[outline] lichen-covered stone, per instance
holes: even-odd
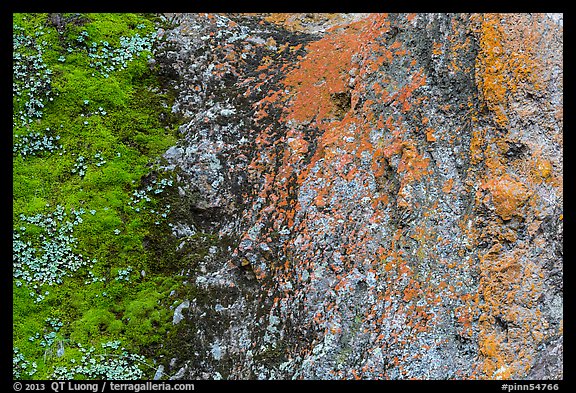
[[[178,94],[173,110],[184,116],[180,142],[165,153],[166,165],[185,180],[179,195],[194,195],[189,214],[173,227],[199,227],[220,237],[223,245],[188,273],[195,289],[186,321],[180,324],[177,360],[166,367],[181,378],[268,379],[487,379],[562,378],[562,245],[563,241],[562,140],[562,16],[541,14],[457,14],[247,15],[177,14],[174,28],[167,30],[156,60]]]

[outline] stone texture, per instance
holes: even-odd
[[[179,172],[181,198],[189,203],[189,217],[173,223],[173,228],[196,228],[219,235],[223,244],[189,272],[195,298],[191,298],[184,340],[174,364],[164,365],[180,378],[267,379],[562,379],[563,261],[562,14],[454,14],[234,15],[170,14],[176,26],[163,32],[164,41],[156,55],[162,74],[178,93],[173,109],[184,117],[179,143],[165,152],[166,167]]]
[[[181,322],[184,318],[183,311],[184,309],[188,309],[190,306],[190,301],[186,300],[184,301],[178,305],[174,311],[173,320],[173,324],[175,325]]]
[[[159,365],[157,369],[153,378],[153,380],[159,380],[164,374],[164,367],[163,365]]]

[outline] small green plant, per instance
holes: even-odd
[[[24,158],[34,156],[36,156],[53,153],[59,150],[63,151],[63,146],[56,141],[60,141],[60,136],[58,135],[53,136],[48,134],[37,132],[33,132],[25,135],[15,135],[16,142],[13,145],[13,152]],[[45,132],[50,133],[50,129],[48,127]]]
[[[118,274],[116,278],[114,278],[118,281],[125,281],[129,282],[130,280],[130,276],[132,272],[132,266],[131,268],[130,266],[125,269],[119,269],[117,273]]]
[[[167,187],[170,187],[174,184],[172,179],[163,178],[159,180],[157,179],[152,180],[151,184],[147,185],[145,188],[134,191],[128,203],[129,207],[135,211],[138,212],[149,210],[153,214],[162,218],[167,218],[171,207],[169,203],[162,209],[154,209],[149,206],[154,196],[164,192]],[[160,221],[155,221],[156,226],[160,224]]]
[[[20,119],[22,126],[30,125],[35,119],[42,118],[45,105],[49,101],[53,101],[51,86],[53,72],[46,64],[43,56],[47,49],[48,42],[41,38],[45,33],[43,29],[38,29],[33,36],[27,35],[22,27],[15,24],[13,28],[13,95],[17,104],[14,109],[14,124]]]
[[[37,370],[37,366],[36,362],[32,362],[26,359],[20,351],[18,347],[13,347],[13,378],[18,379],[25,377],[32,377],[36,374]]]
[[[84,209],[70,209],[70,214],[66,213],[63,206],[57,205],[55,211],[44,214],[40,213],[32,216],[20,215],[22,225],[13,232],[13,275],[16,280],[16,285],[20,286],[23,282],[36,291],[30,293],[38,301],[42,300],[41,288],[46,285],[51,286],[62,283],[63,278],[72,274],[82,267],[92,265],[97,261],[89,259],[73,251],[78,240],[73,235],[74,227],[83,222],[81,215],[85,213]],[[25,224],[34,225],[37,233],[40,229],[40,236],[27,236],[27,228]]]
[[[78,343],[77,346],[81,354],[80,358],[72,358],[69,366],[57,366],[51,375],[49,379],[68,380],[81,378],[86,379],[127,380],[136,380],[144,378],[143,366],[150,367],[143,356],[131,353],[124,348],[120,348],[120,341],[111,341],[102,343],[98,352],[94,346],[87,348]]]
[[[139,56],[145,52],[151,53],[156,36],[155,31],[149,35],[142,37],[137,33],[130,37],[120,37],[120,46],[117,48],[113,48],[108,41],[95,42],[87,43],[88,34],[84,30],[78,38],[79,42],[85,42],[87,47],[88,57],[91,59],[90,66],[98,71],[103,77],[108,78],[112,72],[125,69],[133,58]],[[152,57],[148,54],[147,58]]]

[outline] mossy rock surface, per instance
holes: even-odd
[[[156,45],[153,35],[163,22],[154,14],[93,14],[13,14],[13,23],[21,28],[18,33],[41,46],[41,52],[15,44],[14,52],[33,53],[42,59],[42,66],[50,70],[49,93],[42,91],[33,96],[42,102],[41,114],[25,127],[15,120],[13,130],[16,142],[33,132],[53,137],[62,148],[23,155],[22,150],[15,151],[13,157],[13,224],[16,232],[23,224],[19,215],[49,214],[60,204],[70,216],[72,209],[83,209],[82,222],[75,226],[71,235],[74,254],[94,262],[63,278],[60,284],[50,286],[14,279],[13,313],[14,345],[25,358],[19,362],[20,378],[49,379],[56,367],[78,364],[81,353],[78,348],[96,347],[97,354],[103,344],[119,341],[127,353],[144,355],[147,363],[151,364],[172,326],[171,293],[182,285],[183,278],[176,273],[205,255],[214,238],[199,232],[188,248],[178,251],[169,227],[170,212],[162,216],[163,207],[170,203],[176,206],[170,186],[157,193],[147,192],[148,199],[134,204],[134,192],[145,190],[144,179],[154,172],[164,151],[175,144],[180,117],[169,110],[175,94],[163,84],[149,59],[153,54],[137,46]],[[26,224],[26,237],[37,250],[29,256],[17,255],[15,260],[41,264],[40,246],[49,229],[38,225]],[[55,316],[64,324],[57,333],[62,343],[43,348],[28,338],[50,332],[46,319]],[[132,57],[108,72],[98,72],[98,61],[113,65],[112,54],[106,59],[95,59],[94,53],[103,54],[103,48],[117,56],[122,45],[132,53]],[[15,119],[31,97],[24,94],[14,97]],[[151,378],[154,374],[149,365],[141,364],[143,375]],[[54,356],[58,345],[63,345],[64,356]],[[173,178],[173,173],[161,172],[162,178]],[[27,76],[14,76],[20,80],[25,87]],[[90,51],[93,44],[100,52]],[[111,350],[120,355],[120,348]],[[131,40],[137,44],[122,44]]]

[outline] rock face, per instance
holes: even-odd
[[[166,167],[176,170],[182,180],[179,191],[191,214],[173,227],[198,228],[219,235],[223,245],[208,256],[202,266],[191,267],[189,281],[195,293],[179,327],[185,326],[184,339],[167,370],[183,378],[266,379],[405,379],[562,379],[563,261],[562,14],[472,14],[230,15],[176,14],[174,28],[163,32],[164,41],[156,56],[162,72],[178,94],[173,110],[184,116],[179,144],[166,151]]]

